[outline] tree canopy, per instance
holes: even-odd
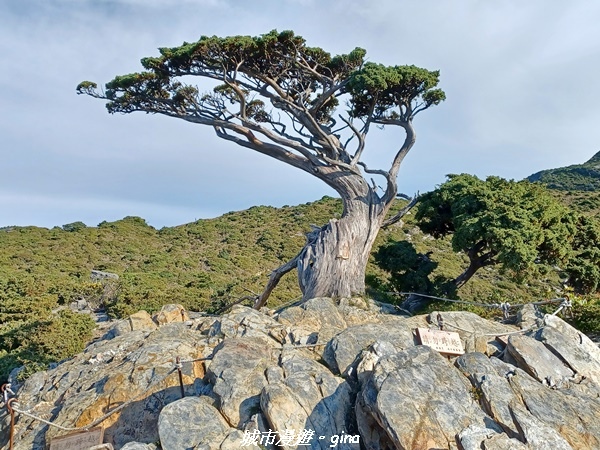
[[[588,293],[597,291],[600,287],[600,223],[597,218],[585,215],[581,215],[577,220],[577,228],[572,241],[573,254],[566,267],[566,271],[569,276],[568,282],[573,288],[579,292]]]
[[[469,259],[469,267],[453,281],[459,287],[466,283],[479,268],[497,264],[517,278],[522,280],[537,272],[540,262],[555,264],[566,262],[571,256],[571,241],[576,229],[576,215],[559,202],[543,187],[526,181],[516,182],[492,176],[483,181],[472,175],[448,175],[448,181],[435,190],[423,195],[417,208],[416,216],[421,230],[437,238],[451,234],[453,251],[465,253]]]
[[[159,50],[160,56],[141,59],[145,71],[115,77],[100,91],[96,83],[85,81],[77,85],[77,92],[108,101],[106,107],[110,113],[144,112],[161,114],[212,127],[219,137],[274,158],[316,176],[337,191],[343,201],[344,211],[341,218],[309,236],[306,246],[296,259],[281,267],[273,281],[283,272],[298,267],[300,284],[305,296],[346,296],[364,292],[364,273],[369,253],[378,231],[387,221],[386,215],[397,193],[397,178],[400,164],[417,139],[411,122],[417,114],[443,101],[446,94],[437,87],[440,73],[410,65],[386,66],[365,60],[366,51],[358,47],[346,54],[333,56],[321,48],[308,46],[303,38],[290,31],[273,31],[260,36],[202,37],[196,42]],[[371,125],[402,127],[406,138],[392,151],[388,168],[369,168],[362,159]],[[203,93],[191,82],[195,76],[215,82],[212,91]],[[377,183],[370,177],[383,177],[383,183]],[[264,295],[258,303],[264,303]]]
[[[407,126],[416,114],[444,100],[445,93],[437,87],[440,73],[412,66],[386,66],[364,61],[366,51],[358,47],[347,54],[332,56],[321,48],[307,46],[305,40],[291,31],[274,31],[260,36],[202,37],[195,43],[185,43],[179,47],[159,49],[160,56],[143,58],[141,62],[146,71],[116,77],[106,84],[105,92],[98,92],[96,83],[86,81],[78,85],[77,92],[108,100],[107,108],[110,113],[127,113],[138,111],[168,115],[192,122],[213,126],[219,136],[261,152],[319,176],[319,168],[356,173],[365,144],[364,139],[371,124]],[[218,81],[212,92],[201,94],[197,88],[181,79],[189,76],[197,76]],[[400,153],[393,162],[390,173],[378,172],[394,185]],[[346,97],[345,113],[338,114],[339,99]],[[347,141],[341,142],[339,138],[343,130],[349,133]]]

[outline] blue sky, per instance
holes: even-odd
[[[358,46],[366,48],[368,60],[388,64],[413,64],[441,71],[441,86],[447,93],[447,102],[416,117],[417,143],[400,169],[399,186],[402,193],[426,192],[444,181],[445,174],[467,172],[483,177],[492,174],[519,180],[539,170],[584,162],[600,150],[600,27],[600,3],[579,0],[433,1],[281,0],[277,1],[173,0],[0,0],[0,226],[19,225],[56,226],[80,220],[91,226],[131,215],[142,216],[155,227],[176,225],[260,204],[278,206],[302,203],[335,193],[316,178],[251,151],[219,140],[211,129],[164,117],[140,114],[108,115],[101,101],[75,94],[75,86],[84,79],[104,84],[116,75],[140,70],[139,59],[157,54],[156,48],[198,39],[202,35],[258,35],[274,29],[291,29],[306,38],[309,45],[321,47],[334,54],[347,52]],[[370,135],[366,152],[371,164],[385,168],[404,137],[395,129]]]

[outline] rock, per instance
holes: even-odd
[[[397,448],[392,440],[385,430],[370,413],[368,409],[367,409],[361,396],[358,396],[356,400],[355,409],[355,413],[358,431],[365,446],[370,450],[393,450]]]
[[[600,402],[596,399],[590,398],[584,399],[568,389],[551,389],[538,381],[522,370],[511,366],[495,358],[490,359],[480,354],[465,354],[457,359],[456,364],[469,378],[480,396],[485,411],[504,429],[508,436],[533,445],[531,439],[536,440],[540,446],[530,448],[555,448],[543,446],[542,434],[546,433],[550,442],[554,441],[559,442],[565,441],[575,448],[582,449],[600,448],[598,438],[600,434],[599,424],[595,418],[600,417]],[[550,427],[552,432],[546,430],[536,438],[535,429],[544,429]],[[586,408],[577,407],[585,402]]]
[[[190,320],[189,316],[183,306],[179,304],[167,304],[162,307],[160,311],[153,316],[153,320],[160,326],[168,323],[179,322],[185,322]]]
[[[537,450],[544,450],[548,449],[557,450],[573,450],[573,448],[556,430],[549,427],[539,420],[529,414],[521,407],[511,407],[511,411],[514,417],[515,422],[519,424],[523,440],[528,444],[529,448]],[[574,447],[580,449],[587,448],[578,446]]]
[[[522,404],[511,388],[507,377],[515,374],[516,368],[494,358],[487,358],[483,353],[467,353],[457,358],[455,365],[469,378],[483,409],[495,422],[499,424],[510,437],[515,437],[519,435],[519,430],[515,424],[509,405],[517,403]]]
[[[286,336],[286,332],[283,326],[272,318],[261,313],[251,308],[239,305],[235,305],[232,309],[230,313],[224,315],[213,322],[206,333],[210,336],[215,336],[225,338],[240,338],[244,337],[259,338],[263,339],[266,344],[275,347],[280,347]]]
[[[544,319],[545,326],[536,333],[536,339],[540,340],[549,349],[556,355],[560,357],[569,367],[579,375],[591,379],[596,385],[600,384],[600,348],[584,334],[580,332],[558,317],[550,315],[546,315]]]
[[[113,444],[117,449],[129,442],[156,442],[158,438],[157,428],[158,414],[162,407],[180,398],[179,380],[172,361],[175,355],[191,359],[205,356],[213,350],[207,347],[204,337],[187,329],[180,324],[171,324],[152,332],[132,331],[124,335],[92,344],[82,353],[60,364],[56,368],[29,378],[18,392],[21,407],[41,417],[50,418],[56,424],[69,427],[76,427],[88,425],[108,412],[126,403],[124,407],[111,415],[103,422],[105,442]],[[19,426],[15,433],[15,449],[44,448],[49,439],[63,432],[26,417],[19,417]],[[201,362],[183,364],[183,381],[189,394],[195,393],[195,380],[204,378],[204,368]]]
[[[441,312],[435,311],[428,315],[428,321],[433,324],[438,324],[438,314],[443,322],[443,330],[456,332],[460,335],[465,351],[470,352],[476,351],[485,353],[489,351],[495,352],[494,348],[488,349],[488,342],[492,347],[496,336],[518,331],[516,327],[486,320],[473,313],[462,311],[457,311]]]
[[[243,441],[244,435],[240,430],[233,429],[225,438],[218,448],[221,450],[240,450]]]
[[[141,311],[129,316],[128,320],[132,331],[141,330],[152,331],[157,328],[157,324],[153,321],[151,315],[146,311]]]
[[[457,437],[461,445],[461,450],[479,450],[483,449],[494,450],[526,450],[529,448],[526,445],[516,439],[510,438],[505,434],[499,433],[495,427],[491,428],[473,425],[470,425],[459,433]]]
[[[323,358],[334,373],[338,373],[346,377],[350,368],[355,367],[358,362],[358,358],[362,351],[366,349],[377,341],[386,341],[398,351],[415,345],[415,338],[414,338],[411,323],[402,318],[397,318],[396,321],[385,324],[369,324],[359,325],[348,328],[333,338],[324,349]]]
[[[347,327],[347,325],[342,315],[332,299],[328,298],[315,298],[305,302],[301,305],[288,308],[279,313],[276,318],[279,323],[296,328],[295,340],[298,341],[303,338],[298,336],[298,332],[301,328],[305,332],[306,339],[314,340],[316,338],[318,343],[325,343],[335,335]]]
[[[396,448],[449,448],[460,431],[472,424],[483,426],[488,418],[473,400],[468,383],[442,356],[427,346],[417,346],[380,359],[375,366],[371,375],[359,393],[366,411],[373,416],[391,439]],[[364,442],[369,448],[370,442]]]
[[[349,299],[340,299],[338,309],[347,325],[348,326],[358,325],[368,323],[379,323],[387,318],[388,315],[392,317],[398,315],[404,316],[399,314],[399,310],[393,305],[377,302],[371,299],[365,299],[357,297]]]
[[[540,312],[536,305],[530,304],[525,304],[518,310],[517,315],[517,324],[522,330],[536,328],[543,325],[543,320],[544,314]]]
[[[600,399],[580,396],[577,392],[569,389],[551,389],[538,382],[517,368],[516,375],[509,378],[510,386],[518,398],[522,399],[524,408],[519,409],[521,415],[515,415],[515,407],[509,405],[519,427],[526,431],[526,426],[530,428],[529,432],[533,434],[535,429],[542,426],[552,428],[562,436],[572,447],[582,450],[600,449],[600,403]],[[524,424],[520,422],[524,415],[523,411],[525,411],[536,419]]]
[[[230,427],[217,409],[212,406],[212,400],[202,397],[187,397],[166,405],[161,411],[158,422],[158,432],[163,450],[181,450],[206,446],[211,450],[219,450],[222,443],[230,432]]]
[[[94,341],[82,353],[29,377],[21,386],[14,384],[22,408],[64,427],[88,426],[100,420],[105,430],[105,446],[135,450],[193,448],[197,450],[237,450],[254,435],[266,450],[306,448],[323,450],[328,448],[383,450],[409,449],[492,450],[600,449],[600,350],[586,337],[556,316],[547,316],[532,329],[519,331],[516,327],[495,323],[466,312],[440,312],[446,330],[458,332],[468,353],[450,360],[415,341],[415,328],[435,326],[437,313],[407,318],[397,315],[395,308],[359,298],[336,301],[320,298],[276,312],[235,306],[230,313],[216,317],[195,316],[189,321],[181,321],[180,305],[166,306],[160,328],[143,311],[111,325],[110,339]],[[15,430],[15,450],[42,448],[60,431],[24,416],[17,419]],[[0,448],[7,445],[8,418],[5,408],[0,408]],[[185,396],[182,400],[175,362],[177,355],[183,359],[181,367]],[[302,443],[294,443],[294,438],[312,432]],[[523,311],[521,325],[528,323],[529,312]]]
[[[262,446],[267,450],[280,450],[275,447],[274,442],[268,442],[269,438],[265,436],[272,430],[272,426],[268,423],[265,417],[262,413],[257,413],[245,424],[244,429],[244,434],[253,436],[259,433],[262,440]],[[242,442],[238,442],[238,448],[241,443]],[[235,450],[239,450],[236,447]]]
[[[550,351],[540,342],[528,336],[522,335],[513,335],[509,337],[507,349],[511,354],[520,368],[524,370],[539,381],[550,386],[562,385],[568,379],[574,376],[573,371],[566,367],[562,361]]]
[[[112,339],[119,336],[122,336],[132,331],[132,326],[131,322],[127,319],[123,319],[117,321],[110,325],[105,333],[101,339]]]
[[[384,356],[390,356],[398,352],[392,343],[385,341],[377,341],[368,348],[368,349],[362,352],[359,361],[356,372],[359,383],[362,385],[370,375],[379,359]]]
[[[215,349],[215,354],[207,372],[208,379],[214,387],[213,392],[218,399],[220,411],[232,426],[239,427],[249,420],[259,409],[261,390],[267,383],[264,371],[275,363],[271,348],[267,346],[262,338],[251,337],[243,339],[238,338],[226,339],[220,346]]]
[[[117,280],[120,278],[117,274],[113,273],[96,270],[91,270],[91,274],[90,277],[91,281]]]
[[[340,435],[342,431],[347,432],[352,426],[349,420],[350,413],[353,409],[352,393],[349,385],[340,378],[336,377],[323,366],[315,361],[299,355],[293,349],[282,355],[282,363],[285,375],[284,381],[266,385],[261,394],[261,408],[273,429],[281,433],[287,430],[314,430],[315,441],[311,443],[310,449],[328,448],[331,443],[329,439],[335,435]],[[337,444],[337,449],[346,450],[359,450],[361,445],[346,442]],[[326,436],[327,444],[318,440],[318,436]],[[283,449],[295,449],[297,446],[283,445]]]
[[[527,445],[523,444],[522,442],[518,440],[513,438],[509,438],[506,434],[499,434],[493,436],[486,440],[482,441],[480,449],[485,450],[523,450],[527,449],[532,450],[536,448],[531,445],[533,444]],[[549,447],[541,447],[537,448],[540,450],[544,450]]]

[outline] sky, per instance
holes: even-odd
[[[274,29],[296,31],[311,46],[319,46],[333,54],[347,53],[357,46],[367,49],[367,60],[388,65],[412,64],[441,72],[440,87],[446,91],[447,101],[416,116],[417,142],[404,161],[398,177],[399,190],[409,195],[434,189],[451,173],[471,173],[483,178],[492,174],[518,180],[541,170],[585,162],[600,150],[600,2],[551,0],[380,0],[376,2],[353,0],[0,0],[0,227],[14,225],[52,227],[78,221],[91,225],[137,215],[156,228],[178,225],[257,205],[296,205],[337,193],[310,175],[247,149],[219,139],[211,128],[171,118],[140,113],[109,115],[101,100],[75,95],[78,82],[88,79],[102,85],[116,76],[141,70],[140,58],[158,55],[157,49],[195,41],[201,36],[260,35]],[[364,154],[385,169],[404,138],[399,130],[373,131]]]

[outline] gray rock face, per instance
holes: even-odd
[[[410,323],[406,319],[398,318],[398,320],[384,324],[369,324],[359,325],[348,328],[330,340],[323,354],[323,358],[334,372],[347,377],[349,369],[357,364],[361,352],[377,341],[384,341],[389,342],[397,351],[402,350],[415,345],[415,340]]]
[[[121,447],[121,450],[157,450],[157,449],[156,445],[152,444],[148,444],[137,442],[130,442]]]
[[[509,337],[507,349],[517,363],[520,368],[524,370],[540,382],[553,386],[564,383],[568,379],[574,376],[574,372],[570,369],[542,343],[526,335],[513,335]]]
[[[162,450],[181,450],[206,446],[211,450],[218,450],[230,431],[230,428],[217,409],[212,406],[212,401],[206,397],[187,397],[176,401],[164,407],[160,414],[158,422],[158,431]]]
[[[472,424],[484,425],[487,417],[474,401],[470,393],[470,385],[448,361],[429,347],[417,346],[380,359],[374,368],[371,376],[363,387],[360,393],[365,409],[372,415],[398,448],[448,448],[455,440],[455,436],[463,429]]]
[[[97,421],[105,428],[105,444],[116,449],[153,450],[156,443],[161,449],[239,450],[260,443],[264,449],[302,449],[389,450],[406,449],[493,450],[600,449],[600,348],[556,316],[545,316],[541,321],[534,311],[523,311],[521,324],[534,323],[524,329],[482,319],[468,312],[441,312],[445,330],[458,332],[467,353],[457,358],[447,358],[415,341],[415,328],[436,326],[438,313],[407,318],[399,316],[395,308],[360,299],[335,300],[319,298],[277,312],[253,310],[239,305],[223,316],[181,315],[181,305],[167,305],[159,324],[143,312],[113,324],[105,339],[90,344],[84,352],[46,372],[34,374],[17,390],[21,408],[61,426],[72,427],[87,426]],[[45,448],[51,437],[64,433],[25,416],[18,418],[15,434],[15,450]],[[0,408],[0,448],[6,448],[8,419],[4,408]],[[181,398],[179,379],[174,360],[180,356],[185,398]]]
[[[179,324],[163,327],[153,332],[133,331],[110,340],[99,341],[89,346],[84,352],[46,372],[41,372],[28,379],[17,393],[22,409],[67,427],[75,427],[87,425],[117,407],[127,403],[103,422],[105,440],[118,448],[129,442],[158,442],[157,423],[159,413],[162,407],[180,398],[179,380],[174,370],[173,357],[177,355],[187,360],[204,356],[212,351],[206,344],[204,337]],[[20,417],[16,434],[16,449],[44,448],[50,438],[65,433],[55,428],[48,428],[41,423],[26,417]],[[204,378],[205,372],[201,362],[183,364],[182,375],[188,396],[195,393],[196,380]]]
[[[328,439],[315,439],[308,448],[315,449],[329,448],[331,444],[330,437],[339,434],[343,431],[347,432],[353,425],[348,419],[354,405],[351,389],[347,382],[335,376],[323,366],[312,360],[297,354],[293,350],[282,355],[282,363],[285,375],[285,380],[266,385],[261,395],[261,408],[272,427],[277,430],[313,430],[317,437],[323,436]],[[360,446],[352,443],[338,444],[337,448],[347,450],[359,450]],[[282,445],[285,450],[297,448],[293,445]]]
[[[248,338],[244,339],[234,338],[226,340],[216,349],[216,353],[207,371],[209,381],[214,386],[213,391],[219,401],[219,409],[232,426],[238,427],[247,421],[258,411],[260,402],[260,394],[267,381],[265,375],[265,370],[274,363],[272,350],[261,338]]]
[[[241,338],[245,337],[260,338],[264,340],[265,344],[276,347],[280,346],[285,337],[286,332],[283,326],[272,318],[253,309],[243,306],[237,305],[232,308],[231,312],[220,317],[212,322],[210,326],[206,331],[207,336],[218,336],[226,338]]]
[[[600,348],[590,339],[584,334],[580,332],[556,316],[547,315],[544,319],[545,326],[537,332],[536,337],[539,340],[550,350],[561,358],[577,374],[593,380],[596,384],[600,384]]]

